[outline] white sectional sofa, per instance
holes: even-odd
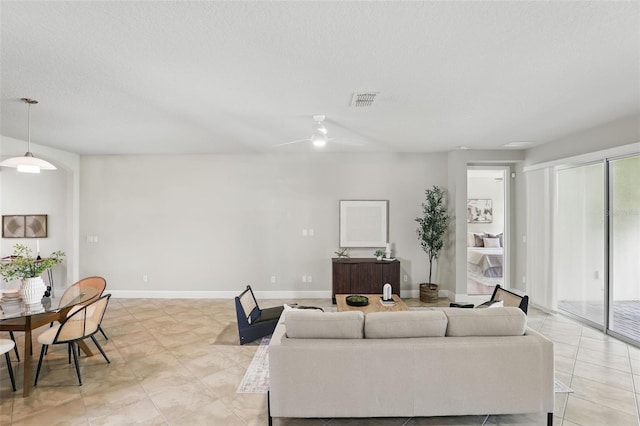
[[[506,307],[486,309],[447,308],[419,311],[370,313],[354,312],[327,313],[307,310],[287,311],[273,333],[269,348],[270,389],[269,396],[269,421],[274,417],[330,418],[335,417],[413,417],[496,414],[547,413],[547,424],[552,425],[554,401],[554,359],[552,342],[526,325],[526,316],[519,308]]]

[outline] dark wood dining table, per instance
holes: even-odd
[[[87,302],[98,295],[98,291],[92,288],[79,288],[76,296],[68,303],[63,306],[58,306],[60,300],[44,297],[39,304],[31,305],[24,304],[20,301],[9,300],[5,298],[0,301],[0,331],[13,332],[25,332],[24,343],[23,372],[23,397],[27,397],[31,389],[32,335],[33,330],[51,323],[64,320],[73,306]],[[81,340],[78,344],[81,350],[88,356],[93,356],[92,350]]]

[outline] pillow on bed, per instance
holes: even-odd
[[[498,238],[499,240],[499,247],[503,247],[503,233],[495,234],[486,233],[485,236],[485,237],[492,238]]]
[[[500,243],[499,238],[483,238],[484,247],[491,248],[500,248]]]
[[[475,238],[473,233],[472,232],[468,232],[467,235],[467,246],[470,247],[475,247]]]
[[[483,240],[485,236],[485,234],[481,233],[474,233],[475,245],[477,247],[484,247],[484,243]]]

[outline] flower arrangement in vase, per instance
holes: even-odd
[[[24,303],[30,304],[40,302],[46,290],[46,287],[41,277],[42,273],[54,266],[62,262],[65,255],[62,251],[54,251],[49,257],[41,259],[34,257],[31,249],[21,244],[15,244],[13,255],[4,260],[0,264],[0,274],[6,282],[15,279],[20,279],[22,283],[19,291]]]

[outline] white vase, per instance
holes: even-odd
[[[33,304],[37,302],[40,302],[43,297],[46,290],[46,287],[42,278],[40,277],[36,277],[30,278],[23,279],[19,292],[24,304]]]

